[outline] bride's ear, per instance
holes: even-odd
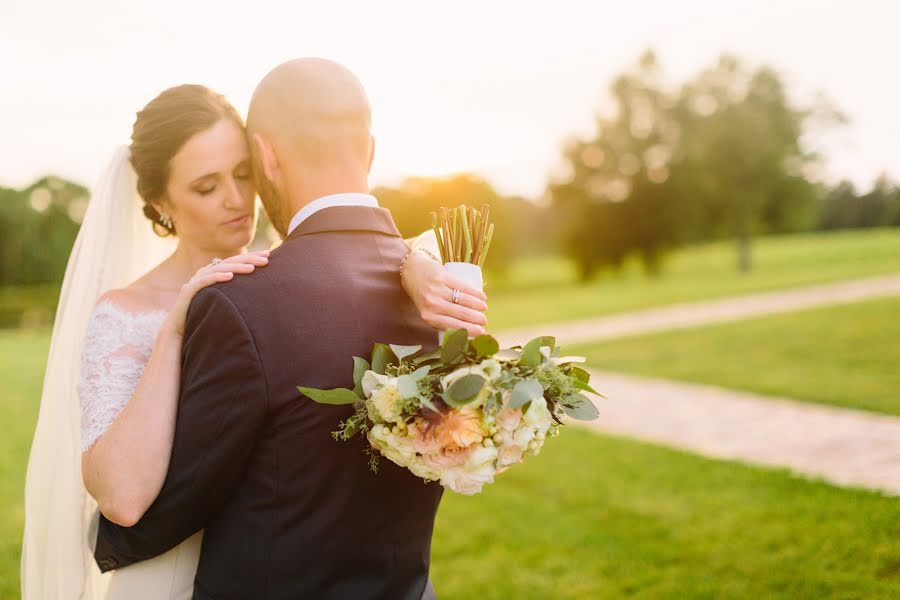
[[[252,142],[259,158],[258,167],[262,169],[264,177],[271,182],[276,182],[280,174],[280,169],[274,149],[270,141],[257,132],[252,137]]]

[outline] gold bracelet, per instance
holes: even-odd
[[[412,254],[417,251],[423,252],[425,254],[430,258],[436,262],[440,263],[441,261],[434,253],[427,249],[419,247],[414,249],[407,253],[401,261],[399,268],[399,272],[402,278],[404,267],[407,261]]]

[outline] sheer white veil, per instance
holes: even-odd
[[[106,584],[93,560],[91,535],[96,527],[96,504],[84,489],[81,475],[80,408],[77,389],[83,340],[90,315],[99,296],[108,290],[125,286],[155,266],[175,249],[175,240],[156,237],[142,211],[142,203],[136,191],[136,177],[130,164],[128,147],[118,149],[92,192],[89,205],[68,262],[55,319],[37,423],[27,470],[25,489],[25,525],[21,565],[22,598],[26,600],[39,600],[79,598],[89,600],[102,597]]]

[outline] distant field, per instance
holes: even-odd
[[[486,291],[489,297],[491,330],[497,331],[506,328],[635,310],[672,303],[691,301],[896,272],[900,273],[900,228],[759,238],[754,245],[754,271],[748,275],[741,276],[735,269],[735,252],[732,242],[721,242],[683,249],[670,257],[660,278],[647,279],[633,263],[619,277],[606,273],[586,285],[578,282],[574,265],[560,258],[537,258],[521,261],[512,268],[505,279],[487,276]]]
[[[900,298],[889,298],[683,330],[565,348],[567,352],[587,356],[591,366],[608,370],[705,383],[810,401],[900,415]]]

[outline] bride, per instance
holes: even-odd
[[[236,110],[221,96],[201,86],[185,85],[166,90],[137,114],[130,147],[121,149],[96,187],[67,267],[53,332],[38,421],[26,477],[26,513],[21,572],[23,599],[97,599],[190,598],[203,532],[158,557],[102,576],[92,557],[99,509],[109,520],[128,527],[140,519],[163,485],[170,456],[177,410],[183,328],[189,303],[198,290],[266,267],[269,251],[245,252],[256,228],[256,198],[243,122]],[[437,329],[467,328],[473,336],[484,332],[485,295],[448,275],[433,257],[434,238],[425,234],[409,242],[412,250],[400,275],[423,320]],[[458,304],[450,301],[453,288],[461,290]]]

